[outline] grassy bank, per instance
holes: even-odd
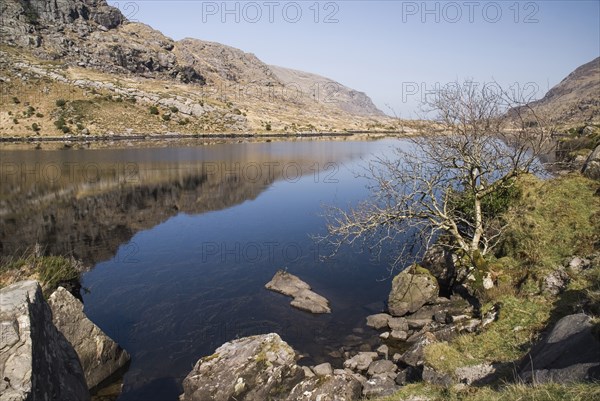
[[[11,258],[4,260],[0,263],[0,288],[4,287],[22,280],[35,280],[39,281],[45,295],[47,296],[53,292],[58,286],[70,283],[77,283],[81,272],[81,266],[79,262],[71,258],[67,258],[62,256],[40,256],[33,252],[28,252],[20,258]]]
[[[575,255],[586,256],[600,252],[600,183],[586,179],[577,173],[542,181],[532,176],[522,177],[517,184],[520,194],[502,218],[508,224],[503,241],[496,254],[487,260],[490,270],[496,278],[496,287],[484,294],[483,313],[495,305],[501,306],[498,320],[479,333],[462,335],[449,342],[429,344],[425,350],[425,363],[437,371],[453,375],[457,368],[484,363],[501,363],[505,366],[496,383],[482,387],[456,387],[444,389],[424,383],[410,384],[393,396],[378,399],[378,401],[396,401],[409,399],[448,400],[537,400],[585,400],[600,399],[600,385],[594,384],[559,385],[555,384],[529,386],[521,384],[506,384],[514,381],[514,366],[527,353],[542,331],[565,315],[582,312],[598,316],[600,312],[600,258],[596,258],[591,267],[580,272],[564,267],[565,261]],[[570,280],[566,288],[560,295],[553,295],[544,288],[544,278],[558,270],[564,271]]]

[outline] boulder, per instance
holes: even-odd
[[[447,248],[442,245],[435,245],[428,249],[423,258],[421,265],[426,269],[437,279],[440,286],[445,289],[451,288],[455,277],[455,270],[453,256],[451,252]]]
[[[423,365],[424,361],[424,349],[426,345],[437,342],[436,336],[431,333],[426,332],[419,337],[401,356],[400,361],[406,365],[415,367]]]
[[[363,397],[370,398],[382,397],[390,395],[394,393],[401,388],[396,384],[395,379],[387,375],[375,375],[368,380],[364,383],[362,393]]]
[[[593,179],[600,180],[600,144],[594,150],[588,157],[582,169],[582,173],[587,177]]]
[[[200,359],[183,381],[184,394],[179,398],[183,401],[226,401],[230,400],[247,401],[283,400],[304,377],[303,369],[295,364],[295,351],[275,333],[238,339],[224,344],[216,350],[214,354]]]
[[[425,304],[433,301],[438,297],[439,291],[439,287],[436,278],[427,270],[417,265],[414,265],[400,273],[393,279],[392,288],[388,300],[388,307],[392,316],[403,316],[409,313],[414,313]]]
[[[0,399],[9,401],[38,400],[87,401],[90,397],[82,368],[76,353],[71,345],[52,323],[52,314],[43,296],[39,284],[35,281],[23,281],[0,289],[0,378]]]
[[[392,317],[388,314],[384,313],[381,313],[377,314],[371,315],[367,317],[367,326],[371,327],[378,330],[384,328],[388,326],[388,322]]]
[[[312,369],[316,376],[323,376],[332,375],[333,371],[332,367],[330,363],[324,363],[313,367]]]
[[[483,363],[478,365],[460,367],[455,370],[455,375],[457,382],[469,385],[475,384],[480,385],[488,384],[494,379],[500,365],[496,364]]]
[[[358,354],[349,359],[344,362],[344,367],[356,371],[363,372],[367,370],[372,362],[378,357],[378,352],[359,352]]]
[[[454,381],[451,375],[447,373],[439,372],[428,366],[424,366],[422,376],[423,381],[433,385],[442,387],[447,388],[451,387]]]
[[[556,269],[544,277],[542,284],[542,290],[547,293],[553,295],[557,295],[563,292],[567,286],[570,280],[569,276],[562,267]]]
[[[309,285],[296,276],[280,269],[270,282],[265,285],[267,289],[289,296],[294,297],[290,305],[302,310],[317,314],[327,313],[331,313],[328,300],[312,291]]]
[[[333,375],[329,375],[325,377],[316,377],[305,379],[294,387],[288,396],[287,401],[354,401],[360,399],[362,387],[360,381],[350,373],[344,371],[340,371]]]
[[[404,318],[392,318],[388,320],[388,327],[392,330],[404,331],[408,331],[409,330],[409,326],[407,320]]]
[[[371,363],[366,374],[370,377],[375,375],[382,374],[390,372],[393,373],[397,371],[397,365],[391,361],[387,360],[378,360]]]
[[[83,311],[83,304],[64,288],[60,286],[50,297],[48,302],[52,311],[54,324],[75,349],[83,368],[88,388],[92,389],[128,363],[130,356],[98,327],[86,317]]]
[[[559,320],[552,329],[524,358],[520,366],[519,373],[520,378],[526,382],[544,383],[551,382],[566,383],[587,380],[600,380],[600,341],[589,316],[582,314],[576,314],[567,316]]]

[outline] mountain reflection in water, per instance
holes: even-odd
[[[365,316],[383,310],[390,284],[386,261],[374,261],[369,254],[349,249],[326,262],[320,257],[329,253],[313,242],[308,235],[324,233],[323,204],[349,205],[369,196],[364,181],[354,175],[372,154],[386,152],[397,141],[387,140],[373,142],[333,141],[223,144],[197,147],[104,150],[16,151],[1,150],[0,229],[1,255],[19,254],[25,248],[40,244],[47,254],[74,255],[92,268],[83,277],[85,311],[89,317],[133,356],[119,400],[177,400],[182,380],[199,358],[210,354],[225,341],[249,335],[276,331],[303,356],[299,363],[342,362],[338,352],[362,345],[375,334],[365,326]],[[285,268],[309,283],[316,292],[330,299],[332,314],[314,315],[291,308],[288,298],[263,288],[279,268]]]

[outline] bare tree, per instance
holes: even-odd
[[[391,157],[379,157],[369,163],[364,174],[370,181],[371,197],[350,210],[332,207],[326,212],[328,233],[325,239],[337,249],[343,244],[362,242],[372,249],[380,250],[392,241],[403,240],[394,264],[400,263],[409,254],[415,255],[415,245],[427,248],[442,234],[448,239],[447,244],[459,255],[474,260],[489,253],[497,243],[502,233],[502,223],[485,211],[485,205],[501,195],[513,184],[516,177],[539,167],[537,156],[549,144],[550,132],[532,109],[527,106],[529,99],[521,99],[497,85],[482,85],[467,82],[448,85],[425,102],[424,107],[434,118],[419,135],[403,140],[402,146],[395,148]]]

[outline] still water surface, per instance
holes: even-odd
[[[91,270],[83,275],[85,313],[133,356],[125,378],[121,401],[177,400],[182,380],[199,358],[213,353],[222,343],[235,338],[260,333],[277,332],[304,357],[302,363],[342,362],[328,355],[332,351],[358,342],[357,337],[374,335],[365,326],[365,316],[382,310],[391,284],[386,261],[378,261],[355,249],[346,249],[332,259],[321,259],[330,252],[314,242],[309,235],[324,234],[323,205],[347,206],[367,197],[366,181],[355,176],[373,155],[388,153],[397,140],[369,142],[341,142],[327,141],[219,144],[211,146],[108,150],[0,151],[3,169],[0,203],[2,254],[8,254],[27,243],[39,242],[51,254],[71,254],[85,261]],[[332,314],[312,315],[290,307],[290,299],[263,288],[278,269],[284,268],[308,282],[316,292],[330,299]]]

